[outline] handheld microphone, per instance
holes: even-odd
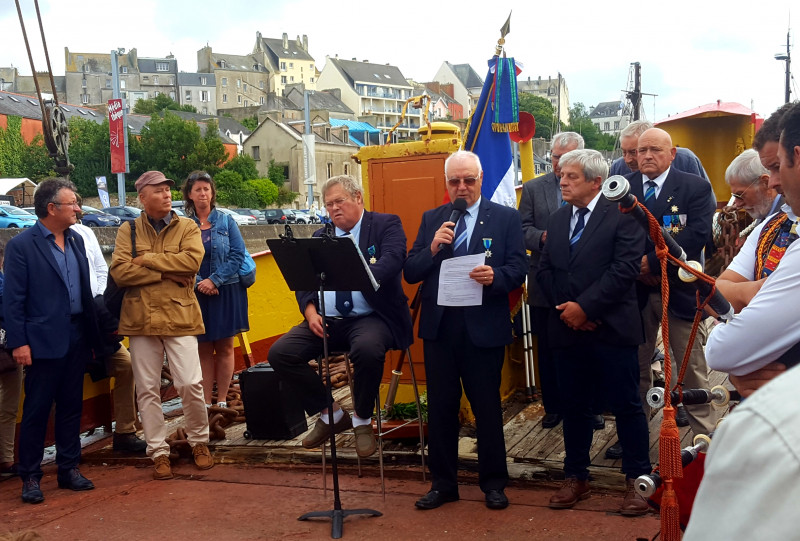
[[[461,217],[466,211],[467,205],[466,200],[461,198],[456,198],[452,203],[453,209],[449,218],[447,220],[456,224]],[[454,229],[455,226],[450,226],[449,225],[450,229]]]

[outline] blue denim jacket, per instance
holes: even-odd
[[[237,224],[227,215],[212,209],[208,219],[211,224],[211,253],[210,257],[211,275],[206,277],[198,275],[196,281],[208,278],[218,287],[240,281],[238,271],[244,261],[245,245]],[[191,216],[195,221],[199,226],[199,221],[196,216]]]

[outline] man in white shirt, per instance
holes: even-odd
[[[113,395],[114,410],[116,421],[112,447],[114,451],[143,454],[146,448],[146,442],[137,437],[135,423],[137,419],[134,382],[130,354],[122,344],[116,344],[117,350],[106,358],[106,365],[110,373],[115,379]],[[90,279],[92,295],[95,299],[95,303],[102,302],[102,295],[106,287],[108,272],[108,267],[96,236],[92,229],[80,223],[76,223],[70,227],[83,238],[90,272]],[[79,219],[82,213],[78,213]]]

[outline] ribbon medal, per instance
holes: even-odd
[[[485,249],[485,254],[486,258],[488,258],[492,257],[492,253],[490,249],[492,242],[492,238],[483,238],[483,245]]]
[[[370,256],[369,262],[370,264],[374,264],[378,261],[377,260],[375,256],[376,250],[374,245],[372,245],[368,247],[368,253]]]

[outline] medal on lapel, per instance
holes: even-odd
[[[370,264],[374,264],[378,261],[377,260],[375,256],[376,250],[374,245],[372,245],[368,247],[368,253],[370,256],[369,262]]]
[[[485,254],[486,258],[488,258],[492,257],[492,253],[490,249],[492,242],[492,238],[483,238],[483,245],[485,249]]]

